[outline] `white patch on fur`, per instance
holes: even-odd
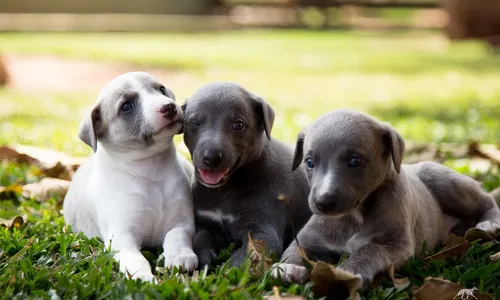
[[[309,275],[309,271],[305,267],[297,265],[284,263],[275,263],[272,267],[272,277],[276,278],[280,277],[283,281],[303,283],[308,279]]]
[[[219,209],[215,209],[213,210],[201,210],[197,211],[197,214],[201,217],[209,219],[215,222],[221,223],[221,224],[225,221],[229,223],[234,223],[237,219],[238,218],[231,214],[223,214]]]
[[[356,208],[356,209],[353,210],[351,214],[352,216],[359,224],[363,224],[364,220],[363,216],[360,210]]]

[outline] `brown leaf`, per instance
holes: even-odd
[[[15,194],[20,194],[22,191],[22,186],[17,184],[12,185],[7,187],[0,186],[0,200],[2,200],[11,199],[15,197]]]
[[[471,242],[462,237],[459,237],[453,234],[450,234],[447,239],[446,246],[436,253],[425,258],[426,261],[435,260],[445,260],[451,258],[459,257],[467,250],[472,246]]]
[[[391,280],[393,283],[394,287],[399,288],[409,283],[409,279],[407,277],[401,278],[395,278],[394,274],[395,272],[395,265],[393,264],[389,267],[388,271],[388,275]]]
[[[297,250],[300,257],[302,257],[305,262],[305,266],[310,269],[311,269],[315,266],[316,262],[311,261],[308,257],[304,249],[299,245],[297,245]]]
[[[36,198],[36,200],[42,202],[47,200],[53,197],[59,197],[64,198],[68,190],[70,185],[70,181],[54,178],[45,178],[38,182],[22,186],[23,192],[23,196],[30,198]]]
[[[498,252],[494,254],[489,256],[489,259],[493,261],[500,261],[500,252]]]
[[[341,294],[345,294],[345,296],[349,296],[353,299],[360,299],[360,296],[358,292],[361,286],[361,279],[349,272],[339,269],[332,265],[321,261],[315,263],[310,276],[314,285],[312,289],[313,293],[317,296],[340,296]]]
[[[80,158],[72,157],[66,154],[48,149],[41,148],[30,146],[19,145],[12,148],[8,147],[0,147],[0,161],[5,160],[22,163],[32,164],[40,168],[45,176],[63,179],[70,180],[76,170],[82,163],[84,158]]]
[[[12,230],[14,228],[15,228],[19,229],[22,225],[26,223],[27,219],[27,215],[22,215],[24,216],[16,216],[10,219],[6,219],[0,218],[0,226],[2,226],[6,227],[10,230]]]
[[[415,297],[416,300],[436,300],[434,299],[447,300],[459,299],[468,300],[493,300],[493,297],[489,295],[481,295],[478,290],[474,288],[470,289],[466,289],[459,285],[450,281],[437,278],[427,278],[423,286],[416,292]]]
[[[481,157],[488,159],[494,163],[500,165],[500,150],[494,145],[484,145],[486,144],[481,145],[476,142],[474,142],[469,145],[469,151],[470,155],[473,155]]]
[[[273,295],[269,296],[263,299],[270,300],[279,300],[283,299],[294,300],[300,300],[305,299],[305,298],[301,296],[293,295],[281,296],[279,290],[280,289],[276,286],[273,286]]]
[[[488,241],[496,241],[494,237],[490,234],[489,233],[479,229],[475,228],[471,228],[466,232],[465,237],[465,239],[471,242],[473,242],[477,240]]]
[[[262,274],[263,271],[270,268],[273,262],[268,256],[269,252],[265,243],[261,240],[253,239],[250,232],[248,232],[248,238],[247,253],[250,254],[250,260],[253,266],[255,266],[254,270],[257,275]]]

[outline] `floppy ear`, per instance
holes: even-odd
[[[271,106],[260,97],[255,95],[252,95],[254,99],[257,103],[257,113],[263,123],[265,132],[268,139],[269,140],[271,140],[271,131],[273,126],[275,115],[274,111]]]
[[[292,171],[294,171],[299,167],[302,162],[303,158],[303,150],[304,138],[305,134],[304,131],[303,131],[298,134],[296,142],[295,150],[292,168]]]
[[[101,127],[102,122],[101,117],[100,106],[96,105],[91,111],[89,111],[87,115],[82,122],[79,129],[79,136],[81,140],[92,148],[95,153],[97,149],[97,134]]]
[[[392,127],[389,124],[385,123],[384,128],[385,131],[382,136],[383,142],[387,150],[391,155],[394,167],[397,173],[400,173],[400,170],[404,153],[405,145],[404,141],[401,135]]]

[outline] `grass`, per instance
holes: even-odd
[[[292,144],[301,128],[328,110],[345,107],[362,110],[393,124],[407,140],[418,142],[439,142],[443,141],[464,143],[474,140],[497,143],[500,130],[500,77],[498,73],[500,59],[491,55],[485,47],[476,43],[448,44],[439,34],[431,32],[396,32],[386,33],[362,32],[241,31],[235,32],[189,34],[153,33],[6,33],[0,34],[1,52],[27,55],[52,54],[64,57],[131,63],[130,69],[162,68],[172,71],[173,88],[181,102],[203,83],[218,80],[229,80],[238,82],[264,97],[277,112],[272,134],[277,138]],[[11,232],[0,228],[0,290],[5,291],[0,297],[7,299],[31,297],[48,298],[56,294],[62,298],[176,298],[183,299],[202,298],[239,299],[256,298],[271,294],[272,285],[278,285],[281,291],[313,298],[310,282],[302,286],[285,284],[270,278],[268,274],[261,277],[252,276],[245,267],[233,270],[224,265],[195,279],[158,269],[164,281],[158,285],[130,281],[120,274],[110,252],[103,248],[102,242],[69,232],[59,212],[60,198],[41,204],[33,199],[14,199],[0,199],[0,217],[20,213],[30,213],[27,225]],[[97,90],[69,93],[3,89],[0,93],[0,145],[20,143],[47,147],[76,155],[87,155],[91,150],[77,138],[78,125],[86,110],[94,101]],[[488,254],[500,251],[499,244],[477,244],[458,259],[427,264],[421,259],[414,259],[400,272],[418,286],[426,276],[440,276],[457,282],[469,288],[475,287],[499,297],[500,264],[487,261]],[[7,186],[16,182],[33,182],[37,172],[28,166],[2,164],[0,171],[0,185]],[[412,295],[412,288],[395,289],[385,280],[381,286],[362,296],[366,299],[405,299]],[[466,166],[459,170],[480,179],[488,190],[500,185],[500,174],[494,171],[473,175]],[[153,266],[161,266],[157,249],[144,251]],[[175,138],[181,151],[185,152],[180,136]]]

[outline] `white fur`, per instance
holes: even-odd
[[[149,281],[154,279],[149,263],[139,250],[144,246],[163,246],[166,267],[180,266],[182,269],[190,271],[197,267],[198,261],[192,249],[192,239],[195,232],[193,206],[189,180],[193,175],[193,169],[184,157],[178,154],[173,143],[174,132],[167,131],[154,136],[155,144],[143,151],[128,152],[114,147],[108,147],[99,142],[95,154],[76,172],[64,203],[63,211],[66,222],[71,225],[74,231],[81,231],[88,237],[98,236],[117,253],[115,257],[119,262],[121,271],[134,277]],[[165,125],[157,109],[169,98],[155,95],[150,95],[147,90],[135,82],[132,74],[127,82],[132,83],[134,91],[139,91],[146,118],[158,129]],[[114,90],[107,87],[100,96],[111,97]]]
[[[198,210],[196,213],[200,216],[222,224],[225,221],[229,223],[234,223],[237,219],[238,218],[231,214],[223,214],[219,209],[215,209],[213,210]]]

